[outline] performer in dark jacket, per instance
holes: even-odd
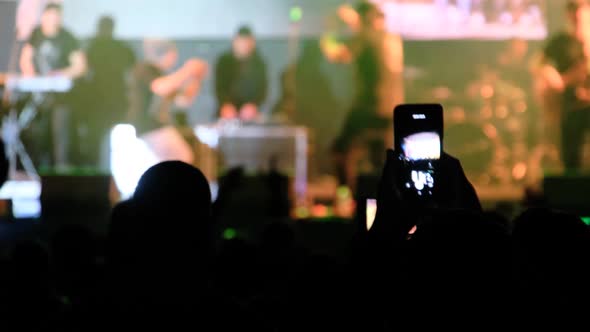
[[[259,108],[266,98],[268,85],[266,64],[256,49],[256,41],[254,35],[249,27],[244,26],[239,29],[233,41],[232,49],[221,55],[216,64],[215,85],[219,108],[220,117],[226,119],[239,118],[245,121],[251,121],[256,119],[259,115]]]

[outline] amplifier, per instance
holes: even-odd
[[[195,132],[200,141],[205,143],[212,148],[216,150],[218,167],[222,169],[228,169],[236,167],[243,167],[249,173],[267,172],[273,166],[280,172],[293,178],[298,201],[305,198],[307,187],[308,153],[308,132],[305,127],[293,126],[239,126],[214,128],[209,126],[197,126]]]

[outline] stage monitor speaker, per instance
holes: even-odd
[[[110,175],[51,175],[47,176],[42,176],[41,204],[43,221],[52,229],[64,224],[83,224],[93,231],[103,233],[107,231],[111,208],[112,206],[111,201],[113,185],[112,179]]]
[[[12,55],[15,51],[16,43],[16,24],[15,26],[16,15],[17,1],[0,1],[0,72],[5,72],[14,71],[18,68],[11,68],[11,59]]]
[[[295,192],[298,201],[304,200],[307,188],[308,148],[308,136],[307,129],[303,127],[279,126],[253,126],[240,127],[230,130],[222,131],[219,136],[219,156],[222,169],[231,169],[237,167],[242,167],[249,173],[265,172],[274,167],[280,172],[289,176],[294,180]]]
[[[543,186],[545,199],[549,207],[581,215],[590,215],[590,195],[587,193],[590,188],[590,176],[569,176],[565,177],[547,177],[544,179]]]

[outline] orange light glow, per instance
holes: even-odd
[[[485,85],[481,87],[480,92],[481,97],[485,99],[488,99],[493,97],[495,93],[493,86],[489,85]]]
[[[522,180],[526,175],[527,171],[527,167],[525,163],[523,162],[519,162],[521,163],[518,163],[514,166],[512,171],[512,175],[515,180]]]
[[[490,124],[486,124],[484,127],[484,132],[487,137],[491,139],[496,139],[498,135],[497,129],[492,125]]]
[[[317,204],[312,207],[312,216],[320,218],[324,218],[328,216],[328,209],[325,205],[319,204]]]
[[[501,119],[506,119],[509,113],[508,107],[504,106],[500,106],[496,108],[496,116]]]

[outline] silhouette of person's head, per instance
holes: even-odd
[[[178,161],[168,161],[156,165],[147,170],[140,179],[132,200],[137,220],[136,225],[143,231],[142,236],[148,251],[155,250],[160,255],[168,255],[167,260],[175,258],[182,259],[190,257],[194,259],[194,255],[201,256],[210,254],[212,230],[211,195],[210,188],[207,180],[201,171],[191,165]],[[154,243],[160,243],[159,249],[154,247]]]
[[[155,213],[160,216],[169,215],[180,216],[178,215],[189,216],[204,224],[209,221],[211,214],[211,191],[207,180],[200,170],[188,164],[178,161],[167,161],[156,165],[147,170],[140,179],[132,200],[150,210],[150,213]]]
[[[114,209],[111,220],[107,261],[113,289],[124,291],[129,299],[137,306],[144,306],[146,301],[140,299],[148,298],[151,305],[162,306],[188,299],[197,291],[208,285],[205,281],[208,277],[209,269],[208,263],[212,253],[212,236],[211,197],[209,185],[201,171],[191,165],[178,161],[168,161],[156,165],[147,170],[140,179],[134,195],[129,201],[121,203]],[[178,295],[183,293],[182,300]],[[188,305],[187,301],[181,305]]]
[[[97,32],[97,36],[103,38],[109,38],[109,39],[113,38],[115,25],[115,21],[112,17],[108,16],[104,16],[102,17],[101,17],[98,23]]]

